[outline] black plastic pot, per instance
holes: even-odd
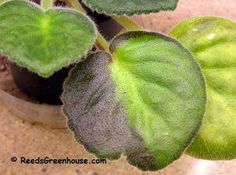
[[[72,66],[63,69],[48,78],[43,78],[32,72],[31,72],[24,68],[22,68],[17,65],[11,62],[10,67],[13,78],[18,88],[23,92],[33,99],[37,100],[40,103],[57,104],[61,104],[60,96],[62,92],[63,88],[63,83],[69,72]],[[88,9],[87,8],[88,14],[93,20],[94,20],[97,25],[98,29],[105,37],[108,40],[112,39],[117,33],[121,31],[122,27],[111,18],[105,15],[97,13]]]
[[[61,104],[60,96],[62,92],[63,87],[63,83],[65,79],[68,75],[70,68],[64,68],[58,72],[57,72],[50,77],[48,78],[43,78],[34,73],[29,71],[25,68],[23,68],[13,63],[10,63],[10,67],[13,78],[18,88],[23,92],[33,99],[38,101],[40,103],[57,104]]]

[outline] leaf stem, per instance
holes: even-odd
[[[44,9],[48,9],[52,7],[53,7],[54,0],[41,0],[41,5]]]
[[[109,44],[99,31],[97,31],[97,41],[98,45],[104,49],[105,51],[109,52]],[[68,0],[69,4],[75,9],[84,14],[87,15],[86,12],[79,2],[76,0]]]
[[[101,32],[98,32],[97,35],[97,42],[99,45],[100,46],[107,52],[109,52],[109,45],[105,38],[99,33]]]
[[[79,11],[84,14],[86,14],[86,12],[79,2],[76,0],[68,0],[69,4],[75,9]]]
[[[125,29],[130,30],[143,30],[143,27],[139,25],[130,19],[129,17],[125,16],[112,16],[113,19],[118,23],[124,27]]]

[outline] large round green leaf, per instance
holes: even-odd
[[[204,81],[199,67],[195,62],[191,54],[176,41],[168,37],[156,33],[140,32],[130,32],[118,36],[112,43],[110,48],[111,54],[103,53],[95,53],[90,55],[85,61],[78,64],[71,72],[64,85],[64,91],[62,98],[64,105],[64,111],[68,119],[68,123],[70,128],[74,133],[77,140],[85,145],[88,150],[94,152],[97,156],[113,159],[119,158],[121,154],[127,155],[129,162],[134,165],[144,170],[156,170],[166,166],[178,158],[189,144],[199,129],[205,109],[205,90]]]
[[[78,59],[91,48],[95,40],[95,28],[92,22],[88,18],[76,11],[60,8],[55,8],[45,11],[37,5],[26,1],[10,1],[0,6],[0,53],[6,55],[14,62],[44,77],[48,77],[61,68],[68,65]]]
[[[209,159],[232,159],[236,158],[236,24],[226,19],[214,17],[198,17],[186,21],[178,25],[170,34],[179,40],[192,51],[192,53],[199,62],[200,63],[206,79],[207,87],[207,93],[208,99],[207,103],[206,115],[204,119],[202,127],[199,134],[188,151],[192,155],[200,158]]]
[[[88,5],[89,6],[98,11],[98,12],[105,13],[112,15],[120,15],[118,16],[127,15],[146,14],[154,12],[158,12],[162,10],[173,10],[176,8],[178,0],[84,0]]]

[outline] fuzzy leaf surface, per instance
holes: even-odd
[[[85,53],[91,48],[95,41],[95,28],[92,22],[88,18],[76,11],[62,8],[55,8],[44,11],[39,5],[24,1],[10,1],[0,5],[0,53],[8,56],[11,61],[15,62],[19,65],[27,68],[43,77],[48,77],[55,72],[79,59]]]
[[[121,154],[127,155],[129,162],[143,170],[154,170],[161,169],[180,157],[180,156],[196,134],[200,126],[205,108],[205,90],[204,81],[199,66],[194,60],[191,54],[176,41],[160,34],[144,32],[130,32],[121,35],[115,38],[110,47],[111,55],[106,53],[96,53],[89,56],[85,61],[78,64],[71,72],[64,85],[64,91],[62,98],[64,105],[64,111],[68,119],[68,123],[70,128],[74,133],[77,140],[85,145],[88,150],[94,153],[98,156],[113,159],[119,158]]]
[[[207,88],[207,107],[206,112],[200,132],[189,149],[188,148],[188,153],[196,157],[204,159],[211,159],[215,160],[232,159],[236,159],[236,81],[236,24],[233,22],[226,19],[215,17],[198,17],[186,21],[178,25],[171,33],[171,35],[181,41],[192,53],[201,65],[206,80]]]
[[[170,10],[174,10],[177,6],[178,0],[84,0],[86,4],[99,12],[104,13],[106,13],[110,15],[119,15],[117,16],[127,15],[132,16],[130,15],[145,14],[152,13],[162,11]]]

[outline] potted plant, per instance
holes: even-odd
[[[45,103],[57,105],[57,104],[61,104],[60,96],[62,92],[62,85],[64,81],[68,74],[68,73],[72,66],[66,67],[54,73],[50,77],[44,78],[31,71],[30,72],[27,68],[23,68],[14,63],[10,63],[11,72],[14,80],[18,88],[29,96],[36,100],[40,103]],[[97,26],[99,31],[105,36],[105,38],[109,40],[113,37],[123,28],[110,17],[104,14],[100,14],[92,10],[87,7],[80,1],[87,14],[94,22]],[[54,3],[55,7],[68,6],[65,2],[61,1],[55,1]],[[39,4],[41,2],[35,2]]]
[[[31,122],[42,123],[50,126],[56,128],[65,128],[65,121],[63,115],[60,111],[60,107],[61,103],[60,96],[62,92],[62,85],[69,71],[74,65],[70,65],[60,70],[55,72],[50,76],[45,78],[45,77],[39,75],[35,72],[24,67],[19,64],[17,64],[9,58],[11,60],[10,64],[10,68],[12,76],[18,88],[29,97],[30,101],[26,101],[1,91],[2,99],[3,103],[8,107],[10,102],[16,106],[15,108],[10,108],[11,112],[22,118]],[[81,5],[85,10],[86,14],[93,20],[99,30],[108,41],[123,28],[117,22],[110,17],[104,14],[100,14],[96,12],[85,6],[85,4],[80,1]],[[67,2],[58,0],[52,4],[58,8],[63,7],[68,9],[71,5]],[[99,50],[99,46],[93,45],[90,49],[97,47]],[[32,1],[36,3],[40,6],[40,1]],[[1,54],[9,57],[8,54],[1,53]],[[31,115],[28,115],[30,108],[31,110]],[[26,26],[26,28],[31,29],[30,26]],[[46,111],[47,115],[44,115]]]
[[[172,10],[176,8],[177,0],[157,1],[151,0],[141,1],[133,0],[127,1],[105,0],[101,1],[93,0],[82,1],[89,7],[101,13],[111,15],[113,19],[129,31],[116,36],[110,43],[100,34],[80,3],[75,0],[67,0],[76,10],[65,8],[52,8],[53,1],[43,0],[41,5],[44,9],[34,4],[24,1],[11,1],[4,3],[0,6],[0,25],[2,29],[0,33],[0,51],[14,62],[45,78],[49,77],[59,70],[76,62],[64,83],[62,97],[63,111],[68,120],[69,129],[73,132],[76,140],[84,145],[86,149],[100,157],[111,159],[117,159],[122,155],[126,155],[129,163],[145,171],[150,170],[155,171],[165,167],[180,157],[185,150],[193,156],[210,159],[230,159],[235,158],[235,142],[229,143],[235,137],[234,130],[231,126],[225,130],[221,128],[227,125],[228,118],[234,120],[235,110],[234,99],[235,84],[230,81],[235,75],[234,68],[221,79],[205,70],[205,65],[212,69],[226,67],[225,62],[235,63],[235,56],[229,52],[228,61],[220,59],[223,49],[234,49],[234,32],[235,24],[224,19],[212,18],[196,19],[182,24],[170,34],[184,44],[166,35],[146,31],[129,19],[127,15],[145,14],[162,10]],[[227,117],[223,126],[217,123],[223,120],[221,115],[217,117],[217,121],[213,121],[215,131],[228,131],[216,138],[211,134],[207,134],[212,131],[211,123],[213,115],[217,113],[223,98],[225,103],[223,115]],[[96,40],[100,51],[90,51]],[[197,135],[203,120],[203,127]],[[223,40],[225,45],[217,45]],[[217,94],[212,94],[211,87]],[[209,145],[213,150],[208,151]],[[216,32],[213,27],[217,27]],[[204,50],[209,48],[213,50]]]

